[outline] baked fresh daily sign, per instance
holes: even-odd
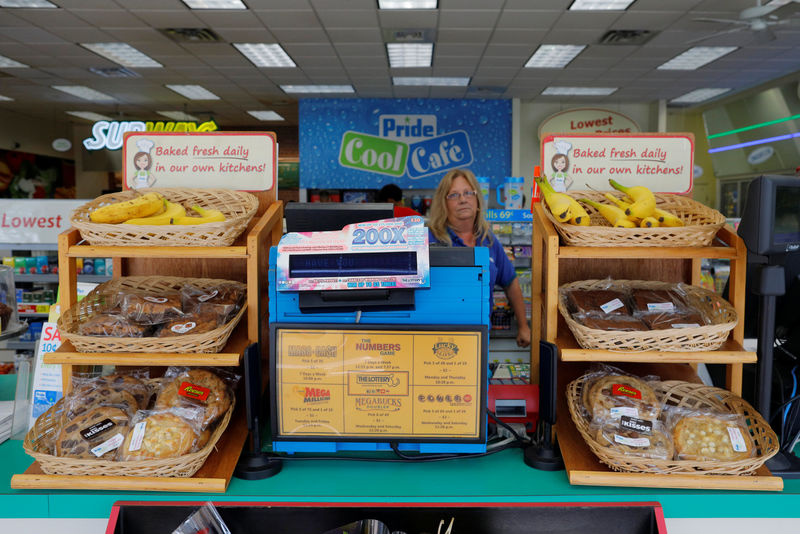
[[[510,170],[510,137],[511,115],[509,101],[386,99],[350,100],[330,99],[315,99],[300,101],[300,152],[304,155],[300,162],[300,186],[307,188],[376,188],[391,181],[403,188],[435,188],[443,174],[454,168],[469,168],[477,175],[493,177],[498,183]]]

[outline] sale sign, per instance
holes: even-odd
[[[155,187],[221,188],[251,191],[265,191],[274,188],[277,174],[277,144],[273,133],[267,132],[129,132],[125,134],[123,149],[123,182],[128,189]]]
[[[70,218],[70,213],[86,202],[85,200],[39,199],[0,199],[0,243],[9,243],[27,244],[38,243],[57,243],[57,235],[71,227]]]
[[[610,191],[609,178],[626,186],[643,185],[657,192],[680,193],[691,193],[692,185],[694,139],[691,133],[649,134],[551,134],[543,137],[541,147],[541,162],[543,175],[557,191],[582,190],[591,188]]]

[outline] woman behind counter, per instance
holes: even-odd
[[[523,296],[513,267],[502,246],[491,231],[484,214],[486,208],[476,179],[473,173],[468,170],[454,169],[447,173],[440,182],[433,198],[428,223],[431,243],[439,243],[443,245],[467,247],[483,246],[489,248],[490,262],[490,309],[491,307],[491,290],[496,285],[500,285],[507,296],[517,321],[518,329],[516,341],[519,347],[526,347],[530,345],[530,329],[527,322]]]

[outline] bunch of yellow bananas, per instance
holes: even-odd
[[[609,179],[611,186],[625,194],[625,199],[621,199],[610,193],[605,193],[603,197],[612,202],[612,205],[600,203],[586,199],[578,199],[593,207],[614,227],[629,228],[651,228],[660,226],[673,227],[685,226],[683,221],[675,215],[665,210],[656,207],[656,200],[654,194],[646,186],[638,186],[626,187],[611,179]]]
[[[572,197],[565,193],[556,192],[552,187],[545,177],[535,177],[534,179],[542,192],[545,202],[553,215],[558,221],[580,226],[588,226],[591,224],[590,217],[583,207]]]
[[[181,204],[171,202],[157,193],[151,192],[133,199],[104,206],[91,212],[88,216],[92,222],[101,223],[144,225],[194,225],[226,221],[225,215],[220,211],[212,209],[205,209],[198,206],[192,206],[192,210],[200,216],[189,216]]]

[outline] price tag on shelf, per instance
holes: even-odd
[[[486,219],[490,222],[532,222],[532,214],[530,211],[522,209],[488,209],[486,213]]]

